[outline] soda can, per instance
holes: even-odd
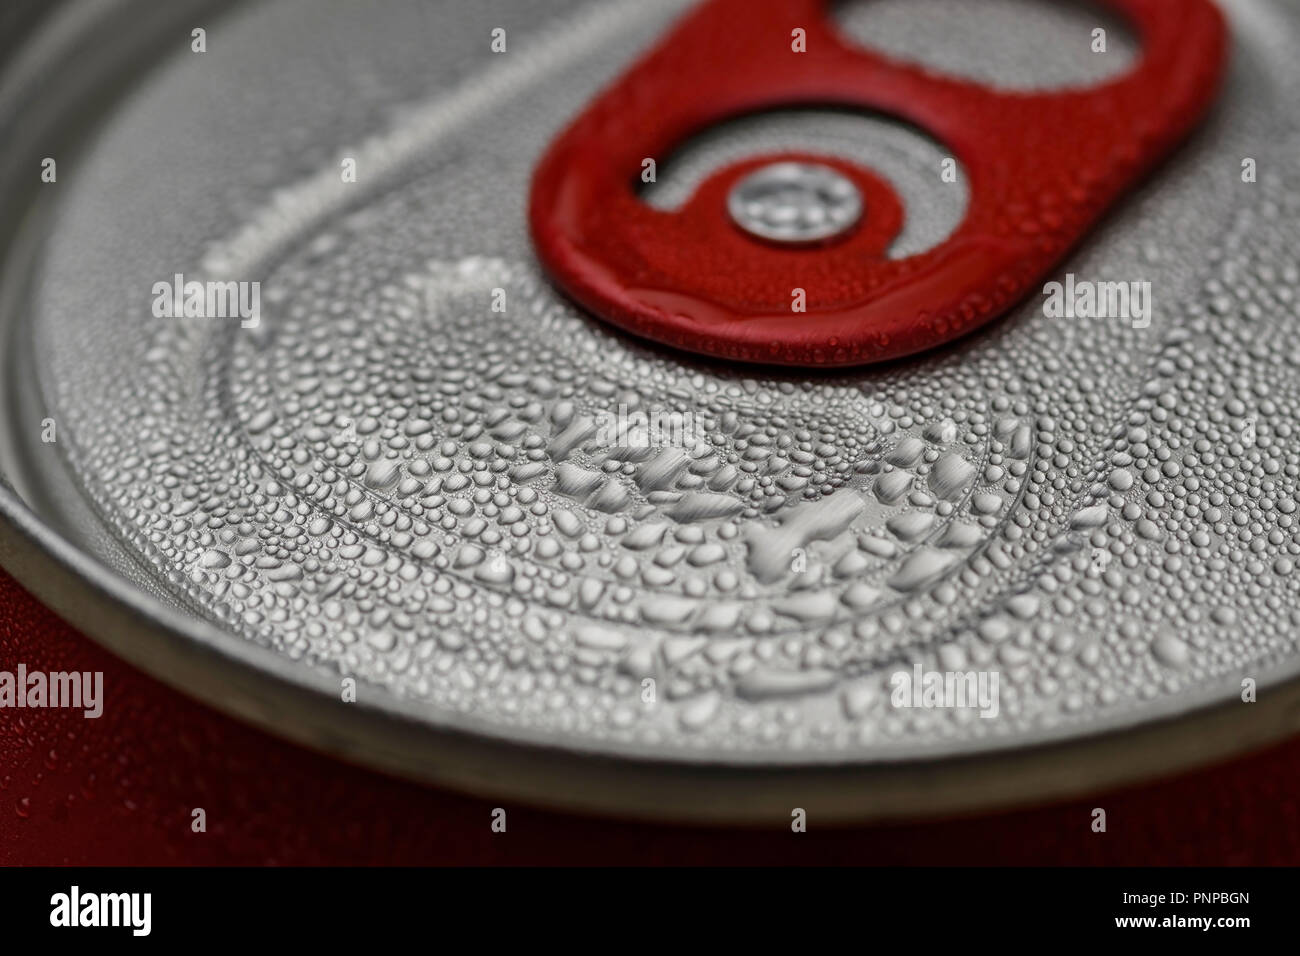
[[[4,401],[0,447],[0,555],[6,568],[61,614],[126,660],[210,704],[328,753],[427,782],[600,813],[721,822],[921,816],[1073,796],[1220,758],[1294,733],[1300,700],[1298,233],[1297,7],[1279,0],[757,2],[634,0],[167,3],[13,4],[0,86]]]

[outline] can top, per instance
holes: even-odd
[[[1043,793],[1068,746],[1105,780],[1252,744],[1287,727],[1285,681],[1300,672],[1295,589],[1300,416],[1292,326],[1300,283],[1300,170],[1277,158],[1300,131],[1296,11],[1277,3],[1243,5],[1224,108],[1079,251],[1047,297],[1023,304],[995,328],[902,363],[825,372],[712,361],[635,339],[573,304],[535,261],[529,226],[530,183],[554,136],[688,6],[679,0],[387,1],[381,6],[277,0],[238,6],[209,25],[206,54],[166,30],[137,50],[133,31],[84,30],[51,80],[85,87],[85,105],[21,95],[0,75],[0,128],[51,131],[12,143],[0,163],[34,185],[0,191],[4,324],[0,469],[24,500],[0,488],[0,557],[59,610],[122,655],[192,694],[344,755],[424,778],[509,787],[532,798],[701,813],[699,780],[774,808],[836,802],[844,814],[922,811]],[[728,241],[822,266],[853,242],[937,249],[966,206],[924,203],[941,152],[900,124],[821,111],[751,116],[691,147],[643,203],[672,221],[704,189]],[[975,4],[929,0],[945,17],[913,18],[920,0],[871,0],[865,11],[901,10],[910,47],[938,51],[969,38],[947,22]],[[728,200],[740,195],[739,218],[815,231],[818,201],[832,223],[853,218],[845,181],[861,199],[856,224],[810,242],[751,236],[733,221]],[[1048,46],[1059,20],[1011,22],[1022,44]],[[1042,4],[1086,35],[1093,12]],[[1190,715],[1213,706],[1224,719],[1210,738]],[[1028,0],[986,0],[979,10],[1017,13]],[[1257,709],[1240,705],[1244,678],[1260,687]],[[138,63],[154,64],[135,84],[117,83]],[[57,182],[40,181],[44,158],[58,160]]]

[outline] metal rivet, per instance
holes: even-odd
[[[794,244],[822,241],[845,233],[860,220],[864,207],[860,191],[851,180],[829,166],[803,162],[778,162],[760,168],[741,179],[733,188],[728,198],[728,211],[734,222],[747,233],[772,241]]]

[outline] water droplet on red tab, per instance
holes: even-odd
[[[841,37],[827,16],[827,0],[710,0],[699,7],[584,111],[553,143],[536,168],[530,203],[530,223],[539,258],[557,283],[582,305],[633,334],[690,351],[741,361],[813,366],[860,365],[912,354],[949,341],[999,316],[1035,288],[1119,197],[1160,161],[1202,118],[1215,97],[1226,56],[1226,23],[1210,0],[1107,0],[1143,36],[1143,55],[1132,72],[1092,88],[1047,92],[1005,92],[944,76],[858,48]],[[646,156],[662,160],[688,138],[730,118],[770,108],[829,104],[875,111],[915,125],[944,142],[965,168],[971,195],[965,218],[945,242],[923,253],[895,261],[885,255],[903,222],[903,208],[892,186],[863,166],[814,153],[768,155],[733,164],[713,174],[678,211],[657,210],[640,201],[635,188]],[[749,175],[779,162],[824,170],[827,182],[843,178],[861,194],[862,217],[834,230],[820,230],[810,217],[802,228],[818,242],[782,242],[785,210],[753,208],[751,220],[727,200]],[[793,52],[789,38],[796,27],[805,30],[806,52]]]

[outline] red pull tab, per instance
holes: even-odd
[[[1141,62],[1127,75],[1093,88],[1046,93],[1006,92],[952,79],[848,45],[827,17],[828,0],[709,0],[684,19],[662,42],[594,101],[552,144],[535,171],[530,201],[531,230],[539,257],[557,283],[583,306],[632,333],[689,351],[749,362],[810,366],[849,366],[909,355],[953,339],[999,316],[1033,289],[1122,193],[1149,171],[1198,123],[1214,99],[1226,57],[1226,27],[1210,0],[1106,0],[1138,30],[1143,46]],[[678,212],[652,209],[636,195],[644,158],[662,159],[694,134],[744,113],[796,105],[857,107],[900,118],[932,134],[965,166],[970,195],[965,219],[941,246],[902,260],[884,258],[902,223],[903,208],[892,187],[863,167],[814,155],[767,156],[732,165],[712,175]],[[745,176],[780,159],[816,163],[821,178],[801,188],[835,190],[841,176],[857,187],[863,211],[853,227],[819,243],[795,245],[765,238],[736,224],[735,187]],[[793,29],[805,29],[807,53],[792,52]],[[783,188],[779,174],[772,183],[753,183],[754,196]],[[804,289],[806,312],[794,312],[795,289]],[[853,217],[850,201],[835,214]]]

